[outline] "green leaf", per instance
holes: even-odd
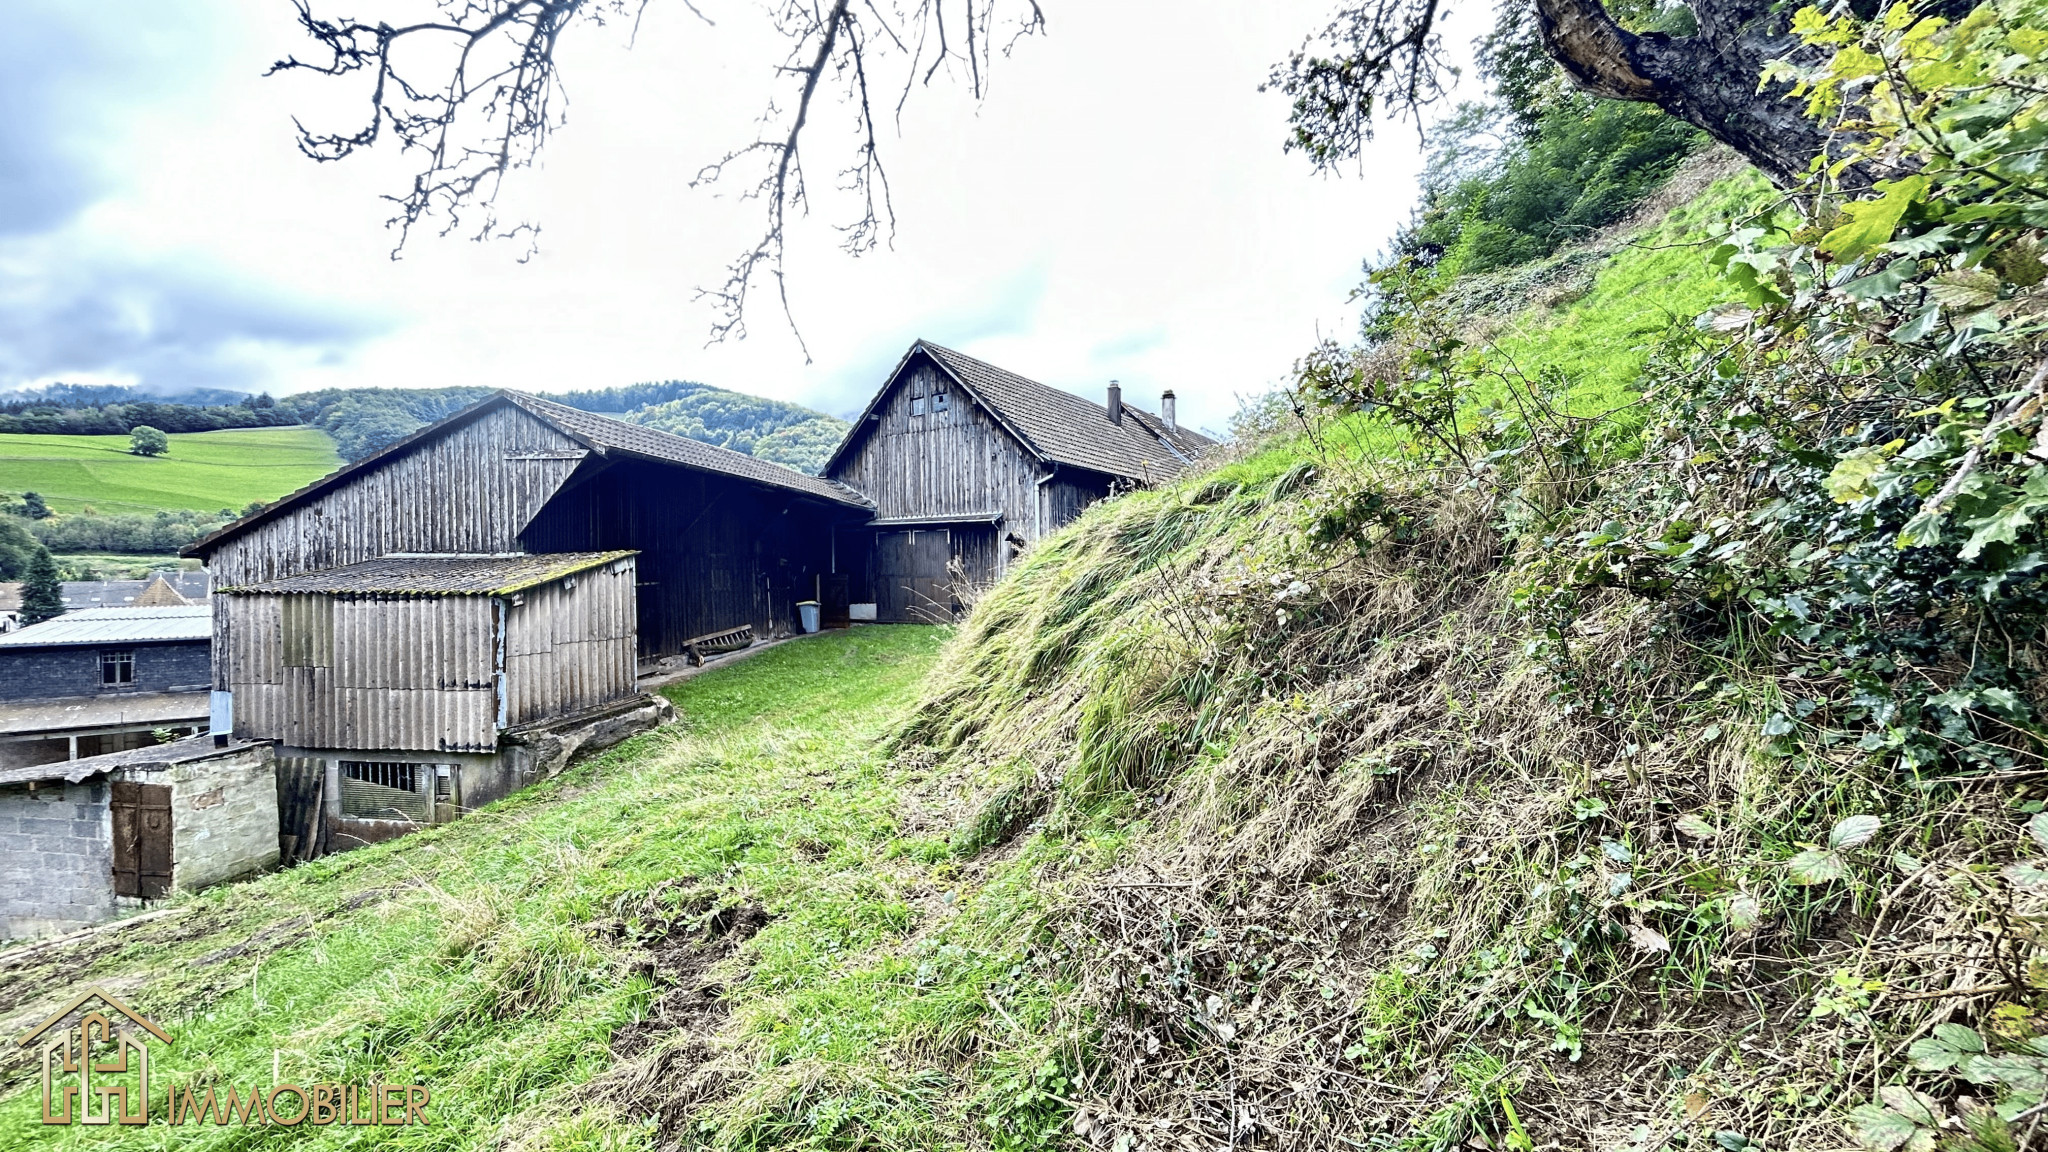
[[[1727,918],[1730,926],[1739,932],[1746,931],[1754,927],[1761,919],[1762,913],[1761,902],[1756,896],[1746,893],[1740,893],[1729,898],[1727,904]]]
[[[2027,822],[2026,829],[2037,845],[2044,850],[2048,850],[2048,812],[2042,812],[2035,815]]]
[[[1850,849],[1860,847],[1872,839],[1881,827],[1882,823],[1879,817],[1867,813],[1846,818],[1836,824],[1830,834],[1828,844],[1831,849]]]
[[[1825,489],[1836,503],[1846,504],[1870,498],[1877,494],[1871,483],[1873,477],[1884,468],[1887,458],[1897,448],[1889,445],[1884,448],[1872,447],[1859,448],[1847,454],[1838,461],[1824,482]]]
[[[1846,859],[1833,852],[1817,850],[1806,850],[1795,855],[1788,862],[1790,877],[1794,883],[1811,886],[1843,879],[1849,874]]]
[[[2010,884],[2017,888],[2037,891],[2048,890],[2048,871],[2035,864],[2027,862],[2018,862],[2005,866],[2001,871],[2001,876]]]
[[[1985,1043],[1978,1033],[1962,1025],[1945,1024],[1936,1026],[1934,1035],[1916,1040],[1909,1046],[1908,1057],[1911,1064],[1920,1071],[1942,1071],[1957,1067],[1963,1059],[1985,1052]]]
[[[1697,814],[1687,814],[1674,822],[1674,828],[1684,835],[1697,839],[1710,839],[1717,835],[1717,829],[1707,820]]]
[[[1959,308],[1980,308],[1998,300],[2000,281],[1996,275],[1982,269],[1966,269],[1942,273],[1934,278],[1928,287],[1929,295],[1944,306]]]
[[[1868,1103],[1851,1110],[1848,1115],[1850,1134],[1858,1147],[1876,1152],[1893,1152],[1901,1147],[1915,1134],[1916,1126],[1911,1120],[1874,1103]]]
[[[1879,1089],[1879,1097],[1886,1108],[1907,1118],[1915,1124],[1931,1127],[1939,1125],[1945,1117],[1945,1111],[1934,1098],[1903,1085],[1891,1085]]]
[[[2048,1090],[2048,1064],[2036,1057],[1987,1053],[1964,1056],[1957,1064],[1957,1070],[1965,1078],[1976,1084],[2000,1084],[2016,1092],[2033,1093]]]
[[[1841,209],[1851,220],[1829,232],[1820,242],[1819,247],[1837,261],[1846,262],[1854,260],[1888,242],[1907,209],[1915,202],[1923,198],[1929,182],[1925,176],[1916,174],[1899,180],[1878,182],[1877,188],[1883,193],[1878,198],[1845,204]]]

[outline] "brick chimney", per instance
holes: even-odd
[[[1110,421],[1114,424],[1121,425],[1123,410],[1120,385],[1118,381],[1112,380],[1109,384],[1107,391],[1107,401],[1106,405]]]
[[[1177,430],[1176,415],[1176,400],[1175,393],[1170,389],[1162,392],[1161,399],[1161,413],[1165,426],[1170,430]]]

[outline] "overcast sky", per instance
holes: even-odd
[[[922,336],[1095,399],[1111,377],[1148,408],[1172,386],[1185,421],[1221,429],[1240,397],[1270,388],[1319,334],[1350,335],[1357,315],[1345,297],[1411,206],[1417,152],[1412,132],[1388,132],[1361,168],[1336,179],[1315,176],[1300,156],[1283,154],[1285,99],[1256,91],[1268,68],[1328,16],[1333,0],[1238,1],[1044,0],[1050,34],[1018,44],[978,106],[957,84],[918,91],[884,143],[900,225],[892,247],[852,259],[835,247],[848,207],[824,193],[851,140],[849,113],[830,105],[815,118],[807,146],[818,205],[791,237],[789,295],[813,361],[808,364],[764,292],[744,340],[706,347],[710,310],[692,299],[759,230],[759,205],[685,185],[700,166],[750,135],[780,55],[753,0],[695,0],[709,27],[677,0],[652,0],[633,44],[624,29],[578,28],[559,54],[572,103],[539,168],[514,177],[504,209],[542,224],[539,255],[521,264],[522,245],[418,235],[395,263],[380,194],[401,189],[408,172],[394,153],[314,165],[294,150],[293,115],[321,128],[355,128],[362,90],[311,77],[262,78],[271,59],[310,51],[285,0],[9,0],[8,34],[0,40],[0,388],[66,379],[289,392],[316,386],[492,385],[544,391],[684,378],[846,413],[859,407],[913,338]],[[380,17],[408,0],[351,0],[346,15]]]

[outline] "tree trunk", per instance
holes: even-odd
[[[1694,6],[1699,27],[1693,36],[1675,37],[1660,33],[1632,33],[1619,27],[1597,0],[1535,0],[1545,49],[1581,87],[1603,97],[1653,103],[1739,151],[1780,187],[1793,187],[1805,176],[1814,157],[1827,150],[1829,136],[1805,114],[1801,101],[1784,98],[1788,85],[1778,81],[1759,89],[1759,77],[1768,60],[1814,52],[1787,31],[1785,17],[1770,3],[1757,0],[1707,0]],[[1844,173],[1845,183],[1868,183],[1864,173]]]

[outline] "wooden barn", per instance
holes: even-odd
[[[834,528],[869,520],[872,509],[845,487],[719,448],[504,391],[230,525],[186,549],[213,570],[214,733],[277,742],[280,816],[291,857],[304,858],[444,820],[531,783],[577,749],[621,738],[665,713],[667,704],[638,690],[637,673],[715,634],[788,632],[830,566]]]
[[[912,345],[827,463],[823,475],[863,495],[875,507],[872,521],[838,530],[825,607],[828,619],[868,603],[884,623],[947,620],[960,612],[963,588],[991,584],[1028,545],[1070,522],[1091,504],[1116,491],[1171,479],[1214,442],[1176,423],[1173,392],[1165,392],[1157,416],[1124,402],[1112,381],[1103,406],[921,339]]]

